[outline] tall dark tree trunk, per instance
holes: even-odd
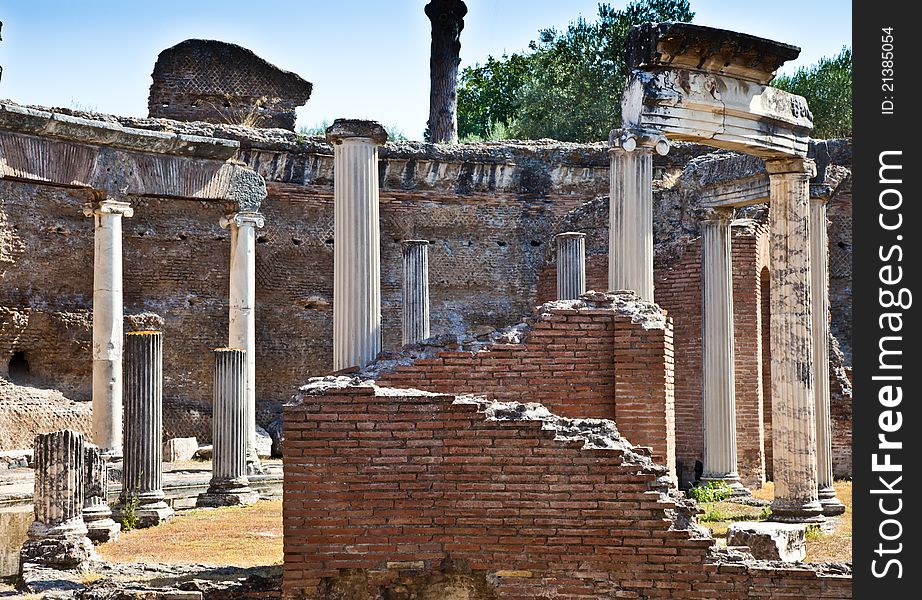
[[[428,124],[429,141],[435,143],[454,143],[458,141],[457,110],[457,78],[460,61],[460,34],[464,25],[463,19],[467,12],[467,8],[463,0],[431,0],[425,7],[425,13],[432,24],[430,64],[430,110]]]

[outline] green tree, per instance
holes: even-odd
[[[609,130],[620,123],[620,97],[629,74],[624,63],[624,41],[632,26],[648,21],[690,21],[694,15],[687,0],[635,0],[619,11],[606,4],[599,4],[597,20],[590,21],[580,18],[569,24],[565,31],[546,29],[539,32],[539,40],[532,42],[523,54],[504,55],[499,60],[489,56],[484,65],[465,68],[462,73],[459,92],[459,133],[462,138],[472,136],[489,137],[501,123],[510,136],[532,139],[547,137],[565,141],[591,142],[607,139]]]
[[[835,56],[822,58],[815,64],[805,68],[800,68],[791,76],[778,76],[772,81],[773,86],[804,97],[807,101],[814,118],[814,129],[811,135],[816,139],[850,137],[852,133],[852,49],[844,46],[840,53]]]

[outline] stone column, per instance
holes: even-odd
[[[813,335],[815,374],[815,407],[816,431],[818,497],[825,515],[832,516],[844,513],[845,505],[837,498],[833,483],[833,476],[831,450],[832,437],[831,428],[829,362],[828,238],[826,211],[829,197],[817,197],[810,199],[811,254],[811,267],[813,298]]]
[[[86,444],[84,455],[84,496],[83,517],[88,529],[88,538],[97,543],[103,543],[117,539],[121,526],[112,519],[112,511],[108,503],[108,496],[109,486],[107,468],[107,460],[98,447],[91,444]]]
[[[403,245],[404,271],[403,292],[402,341],[403,345],[413,344],[430,337],[429,287],[428,278],[428,252],[429,240],[404,240]]]
[[[557,300],[563,300],[576,299],[586,291],[585,254],[585,240],[586,234],[577,232],[566,232],[557,235],[555,238],[557,242]]]
[[[122,452],[122,354],[123,332],[122,253],[122,216],[131,217],[134,211],[127,202],[107,199],[84,206],[84,215],[94,218],[94,272],[93,289],[92,440],[108,456],[115,458],[120,457]]]
[[[83,520],[84,490],[84,434],[68,430],[36,435],[34,447],[35,483],[33,501],[35,519],[28,531],[28,540],[22,545],[21,558],[23,563],[30,562],[61,568],[75,568],[87,560],[95,557],[93,546],[87,536],[87,527]]]
[[[772,506],[773,518],[780,521],[797,522],[821,521],[823,517],[818,499],[816,449],[815,390],[815,369],[813,339],[809,188],[813,167],[803,159],[779,159],[765,162],[770,178],[771,322],[770,333],[772,353],[771,362],[773,469],[775,496]]]
[[[334,146],[334,258],[333,371],[365,366],[374,361],[381,348],[379,197],[378,180],[378,147],[387,141],[387,132],[381,125],[373,121],[337,119],[326,131],[327,138]]]
[[[744,495],[749,493],[740,481],[737,469],[736,408],[734,362],[734,326],[731,245],[730,227],[733,216],[733,208],[711,210],[702,222],[702,262],[703,282],[702,305],[702,374],[704,441],[703,480],[723,481],[732,487],[735,495]]]
[[[265,226],[265,220],[261,213],[249,211],[240,211],[223,217],[220,226],[230,228],[231,244],[229,306],[229,347],[246,349],[247,362],[246,414],[247,450],[247,469],[250,474],[262,471],[256,449],[256,400],[255,383],[256,379],[255,350],[255,278],[256,229]]]
[[[146,527],[156,525],[172,517],[174,510],[165,502],[162,487],[162,332],[156,331],[129,332],[126,337],[125,376],[125,440],[123,474],[123,488],[120,500],[119,512],[123,515],[134,510],[139,526]]]
[[[654,131],[637,129],[613,129],[609,136],[611,162],[610,175],[610,230],[609,253],[609,290],[633,290],[645,300],[653,302],[653,247],[652,202],[653,152],[663,155],[668,154],[669,144],[665,137]]]
[[[213,417],[212,421],[213,441],[212,477],[207,492],[199,495],[196,506],[225,506],[254,504],[259,498],[259,494],[250,487],[247,475],[247,370],[247,350],[232,348],[214,349],[213,404]]]

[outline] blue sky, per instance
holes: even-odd
[[[194,0],[121,1],[109,0],[0,0],[0,18],[3,22],[0,63],[3,67],[0,97],[24,103],[85,109],[124,115],[145,116],[152,68],[159,52],[187,38],[216,39],[241,44],[279,67],[296,72],[315,85],[311,100],[298,111],[298,125],[311,125],[338,117],[371,118],[400,129],[413,140],[421,137],[428,114],[428,85],[429,24],[422,10],[426,0],[290,0],[286,1]],[[781,71],[790,72],[851,45],[851,3],[846,0],[773,0],[767,3],[736,0],[691,0],[696,23],[741,31],[801,46],[802,56]],[[484,60],[487,56],[523,50],[542,27],[563,27],[578,16],[595,17],[596,0],[466,0],[469,10],[462,35],[462,67]]]

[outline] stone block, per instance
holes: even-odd
[[[199,447],[197,438],[193,437],[175,438],[167,440],[164,444],[163,449],[163,462],[187,461],[192,459]]]
[[[806,554],[805,545],[806,526],[801,524],[794,524],[771,522],[739,522],[731,525],[727,532],[727,546],[746,546],[757,560],[779,560],[787,562],[796,562],[804,560]]]
[[[272,453],[273,440],[269,433],[265,430],[257,425],[256,428],[256,438],[255,443],[257,455],[261,459],[271,457]]]

